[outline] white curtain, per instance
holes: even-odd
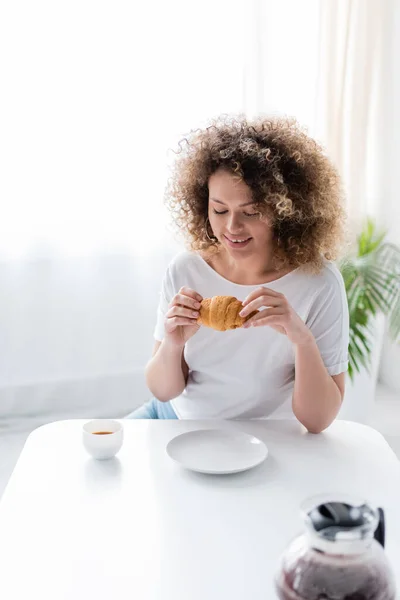
[[[340,171],[345,184],[350,221],[356,230],[365,216],[369,215],[382,221],[384,217],[385,183],[388,154],[385,147],[391,134],[388,109],[390,75],[388,65],[391,59],[391,24],[394,6],[392,0],[320,0],[319,57],[315,135],[323,142]]]
[[[400,233],[400,214],[398,196],[399,173],[397,160],[400,144],[400,132],[398,111],[400,74],[399,61],[400,3],[396,0],[320,0],[320,39],[315,134],[327,147],[343,178],[346,192],[350,234],[358,232],[366,216],[370,216],[388,230],[388,239],[398,244]],[[399,345],[391,343],[388,336],[380,333],[378,323],[372,371],[377,371],[380,362],[379,374],[381,381],[393,389],[400,391],[400,375],[397,367],[400,359]],[[367,386],[373,391],[373,380],[367,380]]]
[[[379,176],[375,142],[379,121],[384,29],[389,3],[375,1],[265,0],[204,0],[199,4],[178,0],[136,3],[125,0],[106,4],[87,0],[64,2],[8,0],[0,4],[0,195],[3,207],[0,226],[0,415],[49,409],[102,414],[121,414],[147,397],[141,372],[151,350],[154,320],[161,274],[177,247],[167,229],[162,199],[172,153],[182,135],[220,113],[282,113],[294,115],[325,143],[346,178],[353,216],[378,206]]]
[[[319,20],[320,0],[309,0],[301,2],[294,0],[253,0],[248,4],[246,28],[249,33],[246,48],[244,89],[244,110],[250,117],[262,113],[294,116],[313,134],[315,126],[315,104],[318,81]]]
[[[87,255],[105,249],[136,253],[152,249],[165,220],[159,209],[166,179],[167,152],[189,128],[198,126],[207,117],[223,112],[234,112],[241,109],[243,38],[240,34],[240,22],[243,5],[241,0],[213,2],[206,0],[196,5],[180,0],[135,3],[125,0],[109,3],[85,0],[57,3],[49,1],[6,0],[0,6],[1,106],[1,193],[7,207],[0,224],[0,255],[4,258]]]
[[[261,0],[253,0],[250,29],[256,32],[247,51],[245,88],[245,111],[252,115],[261,112],[295,115],[310,134],[323,144],[342,175],[345,186],[350,221],[355,230],[367,214],[391,224],[387,217],[387,207],[390,147],[397,135],[393,129],[393,118],[396,114],[393,99],[394,81],[398,80],[395,43],[396,35],[394,24],[399,4],[396,0],[308,0],[304,2]]]
[[[46,409],[47,404],[112,408],[122,412],[146,399],[142,371],[152,347],[152,333],[162,273],[177,247],[166,228],[163,194],[174,149],[182,135],[220,113],[242,111],[244,38],[241,28],[244,8],[243,0],[203,1],[197,5],[180,0],[135,3],[125,0],[109,3],[84,0],[65,2],[13,0],[0,5],[0,148],[2,213],[0,228],[0,414],[17,413],[21,404],[30,403],[32,411]],[[110,381],[116,383],[128,373],[134,376],[121,404],[121,391],[110,393]]]

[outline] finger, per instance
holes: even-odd
[[[196,321],[195,320],[183,317],[172,317],[174,318],[167,319],[166,330],[170,332],[177,328],[175,327],[182,326],[191,326],[196,325]]]
[[[268,319],[273,318],[281,319],[285,312],[282,308],[278,307],[273,308],[268,308],[258,312],[258,313],[249,319],[243,326],[245,328],[252,327],[256,323],[268,318]]]
[[[201,305],[200,302],[193,298],[185,295],[183,294],[177,294],[173,299],[169,305],[169,309],[176,305],[183,306],[188,308],[199,309]]]
[[[203,300],[203,297],[195,291],[188,287],[185,286],[180,288],[179,293],[180,294],[187,296],[188,296],[197,300],[200,302]]]
[[[167,318],[180,317],[184,317],[193,319],[197,319],[199,317],[199,313],[198,311],[187,308],[180,306],[172,306],[168,311],[166,315]]]
[[[268,316],[270,317],[265,317],[254,322],[251,326],[252,327],[269,326],[275,326],[279,325],[283,328],[282,320],[280,316]]]
[[[243,308],[239,314],[241,317],[245,317],[253,311],[257,310],[263,307],[277,307],[282,304],[282,300],[276,296],[264,295],[250,302]]]
[[[250,302],[259,297],[265,295],[276,297],[280,297],[284,296],[280,293],[273,290],[269,288],[263,287],[259,287],[248,295],[242,303],[244,307],[245,306]]]

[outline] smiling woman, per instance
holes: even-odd
[[[208,219],[216,240],[219,240],[221,245],[235,253],[232,267],[239,266],[236,262],[235,258],[242,260],[247,256],[252,256],[254,268],[265,272],[265,259],[268,254],[273,261],[273,229],[265,225],[269,222],[266,217],[262,218],[262,214],[255,204],[251,188],[241,179],[232,175],[230,171],[223,167],[212,174],[209,180],[209,195]],[[254,283],[254,271],[251,275]],[[214,263],[219,262],[214,256]],[[272,262],[268,267],[273,268]],[[253,261],[258,260],[256,266]]]
[[[212,208],[211,214],[220,216],[229,214],[229,204],[210,196],[209,201]],[[232,247],[239,248],[245,247],[253,238],[250,236],[245,238],[242,234],[240,238],[233,233],[227,232],[224,238]],[[260,213],[255,208],[253,200],[238,205],[238,209],[242,209],[243,218],[250,218],[259,217]],[[211,190],[214,186],[218,187],[218,182],[223,183],[224,178],[228,185],[231,183],[229,173],[228,171],[217,171],[210,179],[210,194],[212,193]],[[218,224],[216,219],[212,221],[211,225],[215,231]],[[217,210],[219,204],[221,210]],[[235,229],[234,225],[231,229]]]
[[[301,129],[294,119],[275,118],[259,119],[249,122],[244,117],[215,119],[205,130],[197,130],[182,143],[167,193],[167,203],[178,227],[187,232],[191,250],[205,252],[210,256],[227,238],[232,240],[241,239],[242,232],[254,227],[258,230],[253,241],[264,250],[273,267],[295,268],[301,266],[315,272],[321,268],[324,257],[329,260],[335,257],[340,243],[343,222],[342,193],[339,176],[320,146]],[[207,217],[210,221],[213,237],[206,226]]]
[[[330,424],[338,413],[344,393],[344,374],[347,368],[348,313],[343,281],[332,261],[341,239],[343,215],[341,188],[338,175],[320,147],[300,129],[293,119],[259,119],[251,122],[239,117],[215,120],[209,128],[194,131],[181,147],[166,198],[177,225],[186,235],[191,250],[172,261],[164,279],[155,334],[154,354],[146,369],[148,386],[155,396],[146,409],[130,415],[134,418],[146,416],[165,418],[167,402],[169,418],[265,418],[279,415],[288,400],[295,416],[312,432],[319,432]],[[219,331],[199,326],[199,310],[203,299],[224,296],[241,300],[243,327]]]

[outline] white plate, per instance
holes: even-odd
[[[226,474],[237,473],[255,467],[264,461],[268,455],[268,449],[262,441],[251,435],[238,431],[218,430],[212,429],[210,430],[196,430],[182,434],[172,439],[168,444],[166,448],[167,453],[172,459],[186,468],[197,472],[209,474]]]

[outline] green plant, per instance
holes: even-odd
[[[374,343],[373,318],[377,313],[382,313],[388,317],[389,330],[390,338],[396,341],[400,338],[400,248],[395,245],[385,241],[387,232],[378,230],[373,220],[369,218],[357,238],[356,248],[353,254],[345,258],[340,264],[340,268],[344,281],[349,306],[350,328],[349,353],[349,375],[353,380],[355,372],[359,372],[363,367],[369,370],[372,347]]]

